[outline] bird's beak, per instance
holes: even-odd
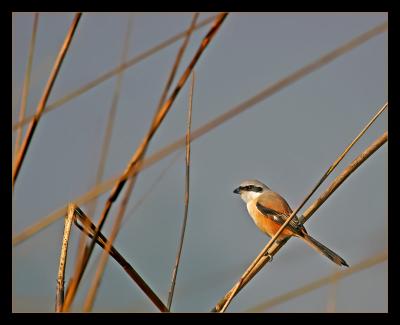
[[[241,194],[240,193],[241,190],[239,186],[238,188],[236,188],[233,192],[233,193],[237,194]]]

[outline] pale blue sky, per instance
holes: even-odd
[[[192,153],[189,217],[173,307],[177,312],[206,312],[228,291],[269,239],[257,229],[248,216],[243,202],[231,192],[244,179],[257,178],[285,197],[294,210],[329,166],[364,126],[387,99],[388,45],[387,33],[383,33],[263,101],[193,142]],[[196,82],[193,100],[193,130],[256,94],[269,85],[354,37],[387,20],[387,13],[231,13],[196,66]],[[113,78],[42,117],[21,170],[13,195],[13,236],[51,212],[89,190],[94,182],[103,135],[115,85]],[[387,145],[384,145],[341,186],[306,224],[309,233],[338,253],[352,266],[387,249]],[[162,299],[166,301],[183,215],[184,183],[184,155],[181,155],[149,197],[133,215],[129,215],[115,245],[146,279]],[[114,176],[124,168],[147,130],[181,41],[179,41],[125,71],[104,179]],[[84,13],[49,100],[51,103],[119,64],[129,13]],[[61,219],[42,232],[13,248],[13,312],[52,312],[54,308],[56,278],[63,223]],[[316,253],[298,239],[292,239],[278,254],[233,301],[228,311],[239,312],[333,272],[337,269],[329,260]],[[387,312],[388,298],[387,261],[339,281],[337,288],[336,312]],[[73,17],[73,13],[40,13],[31,87],[27,111],[34,113],[55,57]],[[110,259],[93,311],[120,312],[155,311],[151,304],[115,262]],[[141,13],[133,15],[129,59],[189,27],[192,13]],[[12,23],[13,123],[16,121],[33,21],[32,13],[14,13]],[[184,135],[189,87],[187,82],[148,148],[150,154]],[[327,286],[267,310],[271,312],[325,312],[331,289]],[[355,147],[321,188],[319,194],[347,164],[388,128],[386,111]],[[129,210],[171,161],[173,154],[140,174],[129,206]],[[209,27],[198,29],[192,37],[178,72],[180,77]],[[79,311],[95,269],[89,267],[79,291],[74,311]],[[74,229],[71,240],[69,267],[74,260],[78,231]],[[99,198],[95,220],[108,195]],[[118,200],[111,213],[112,221],[119,204]],[[91,265],[101,250],[96,248]],[[199,20],[203,19],[211,13],[201,13]],[[73,271],[67,267],[67,279]],[[109,223],[104,232],[109,233]]]

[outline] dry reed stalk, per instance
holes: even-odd
[[[337,166],[340,162],[345,156],[352,147],[361,137],[368,129],[374,122],[377,118],[386,108],[388,104],[387,105],[387,101],[377,112],[370,120],[367,124],[361,131],[346,148],[343,152],[334,162],[327,170],[315,186],[305,198],[302,202],[297,209],[294,210],[290,216],[275,234],[264,248],[260,254],[242,276],[234,288],[232,293],[222,307],[220,312],[224,312],[237,292],[242,283],[244,278],[252,271],[253,267],[257,264],[261,257],[265,255],[278,237],[282,233],[286,226],[294,217],[297,213],[305,204],[311,197],[319,187]]]
[[[374,142],[365,150],[340,174],[330,185],[325,192],[321,194],[319,198],[303,213],[304,222],[308,220],[312,215],[329,197],[347,178],[354,171],[371,155],[381,146],[388,140],[388,133],[387,131]]]
[[[129,216],[133,214],[145,201],[150,195],[156,187],[166,174],[167,172],[178,159],[183,152],[184,151],[179,151],[181,152],[177,152],[170,162],[160,173],[155,180],[137,201],[132,207],[132,208],[125,214]],[[122,225],[128,220],[124,219]]]
[[[30,143],[37,125],[40,119],[50,94],[59,71],[62,63],[68,50],[73,37],[82,14],[81,13],[77,13],[74,18],[59,52],[50,75],[47,83],[44,90],[42,97],[38,104],[36,112],[30,124],[23,142],[16,158],[15,165],[13,170],[12,181],[13,187],[17,178],[24,159],[25,157]]]
[[[305,223],[308,220],[312,213],[325,202],[328,197],[353,173],[362,163],[386,142],[388,137],[387,132],[386,132],[376,140],[365,150],[338,176],[335,179],[324,193],[312,204],[311,208],[307,209],[308,212],[303,214]],[[267,251],[264,248],[262,251],[242,276],[238,282],[215,306],[212,311],[218,311],[225,310],[227,301],[231,301],[234,296],[255,276],[258,272],[283,246],[287,241],[277,244]],[[269,242],[266,247],[271,245],[270,244],[276,236],[275,235]],[[282,230],[285,224],[279,229]]]
[[[230,119],[263,100],[297,80],[311,72],[305,67],[314,66],[321,61],[325,63],[317,68],[319,68],[352,49],[362,44],[373,37],[381,33],[387,29],[387,23],[377,26],[353,39],[307,65],[269,86],[254,96],[238,105],[198,128],[191,133],[191,141],[193,141]],[[48,215],[40,219],[40,221],[28,227],[14,237],[12,241],[14,246],[20,243],[60,218],[65,212],[66,206],[57,209]],[[143,161],[142,169],[147,168],[164,158],[185,145],[185,137],[183,137],[159,150]],[[108,179],[82,195],[73,200],[78,204],[83,204],[100,195],[112,187],[119,176]],[[330,57],[330,61],[323,60],[324,57]],[[333,54],[336,57],[332,58]]]
[[[114,124],[116,114],[119,100],[124,73],[125,70],[121,70],[117,75],[116,79],[115,86],[110,109],[107,120],[106,130],[104,136],[96,175],[94,187],[95,186],[100,183],[103,178],[105,166],[109,150]],[[120,61],[122,66],[126,62],[129,52],[130,41],[132,30],[132,18],[131,14],[128,18],[127,27],[123,43],[123,47]],[[96,207],[97,200],[95,198],[88,207],[88,215],[94,215]]]
[[[32,67],[31,73],[30,84],[29,88],[32,89],[37,85],[46,73],[46,72],[51,70],[54,60],[53,56],[48,55],[41,58],[40,62],[39,62]],[[20,99],[19,93],[21,93],[23,88],[23,84],[13,83],[12,86],[14,91],[12,98],[12,110],[13,112],[17,110],[17,103]],[[14,125],[12,127],[12,133],[18,130],[19,127],[15,129],[13,128],[16,124],[25,122],[26,116],[20,121],[13,121]],[[21,127],[27,123],[26,121]]]
[[[112,231],[107,244],[101,255],[99,263],[85,299],[83,307],[83,312],[89,312],[92,310],[97,291],[100,285],[101,281],[103,275],[105,270],[112,245],[119,231],[122,221],[128,202],[130,195],[125,195],[121,202],[115,222],[113,226]],[[131,193],[136,180],[136,176],[129,181],[127,186],[126,193]],[[168,307],[164,310],[159,311],[168,311]]]
[[[171,284],[168,296],[167,308],[170,312],[172,303],[178,270],[183,247],[183,244],[185,233],[188,215],[189,198],[190,188],[190,136],[192,116],[193,92],[194,88],[195,78],[195,73],[193,69],[192,77],[192,81],[190,93],[189,98],[188,113],[187,120],[186,145],[185,167],[185,187],[184,210],[184,215],[183,222],[181,230],[180,239],[177,252],[175,264],[173,269],[172,276]]]
[[[187,31],[186,36],[178,52],[172,69],[168,78],[165,86],[161,96],[159,100],[158,107],[157,105],[158,110],[161,108],[163,103],[164,103],[177,71],[182,58],[185,51],[189,42],[191,36],[193,32],[196,25],[196,22],[199,16],[199,13],[194,13],[192,19],[189,29]]]
[[[273,298],[262,303],[254,307],[248,309],[244,312],[262,312],[274,306],[278,305],[287,301],[294,298],[298,297],[335,281],[338,281],[353,274],[369,268],[381,263],[388,259],[388,252],[383,252],[374,256],[364,260],[349,268],[335,273],[311,282],[303,286]]]
[[[57,280],[56,297],[56,301],[55,312],[61,312],[64,301],[64,286],[65,270],[67,258],[68,245],[69,241],[71,228],[74,217],[75,209],[75,204],[69,204],[68,208],[68,212],[65,218],[64,232],[63,237],[61,249],[59,267]]]
[[[338,270],[333,273],[332,278],[330,285],[328,298],[326,308],[326,312],[329,313],[334,313],[337,311],[336,310],[337,290],[339,282],[338,276],[340,272],[340,267],[336,267],[334,268]]]
[[[121,70],[117,76],[115,87],[112,99],[105,132],[98,165],[94,186],[98,185],[101,181],[103,177],[111,140],[118,103],[123,79],[123,75],[125,70]],[[129,51],[129,41],[131,37],[132,27],[132,15],[128,16],[127,28],[123,42],[120,63],[123,64],[126,62]],[[84,246],[86,242],[86,238],[82,232],[79,240],[75,262],[74,270],[77,270],[79,261],[83,258],[82,255],[84,251]],[[88,204],[88,215],[94,216],[97,204],[97,197]]]
[[[118,252],[112,245],[109,254],[121,265],[131,278],[133,280],[146,292],[149,291],[149,297],[161,311],[168,311],[168,308],[164,306],[160,299],[156,295],[151,289],[146,289],[146,284],[140,276],[133,268]],[[166,173],[169,169],[177,160],[182,152],[178,152],[173,158],[169,164],[162,170],[154,182],[150,186],[146,192],[142,195],[127,214],[128,216],[133,214],[144,202],[149,196],[152,192],[158,183],[162,180]],[[81,221],[87,223],[87,228],[92,230],[92,232],[96,229],[93,223],[91,223],[89,219],[78,207],[77,210],[82,212],[76,214],[80,217]],[[105,250],[107,240],[104,235],[100,231],[99,236],[99,239],[95,242]],[[85,230],[82,226],[75,222],[76,226],[82,231],[84,232],[91,238],[93,237],[91,232]],[[128,220],[124,219],[122,225]]]
[[[28,60],[24,80],[21,97],[21,102],[19,116],[19,121],[23,120],[25,115],[27,99],[28,97],[31,77],[32,63],[36,40],[37,29],[39,17],[39,13],[34,13],[32,32],[28,55]],[[17,132],[15,144],[15,149],[14,158],[16,157],[18,152],[22,136],[22,128],[19,128]]]
[[[153,47],[130,59],[124,64],[110,70],[104,73],[100,76],[88,83],[82,86],[50,104],[44,110],[43,115],[59,107],[69,101],[79,96],[100,84],[105,81],[113,77],[122,71],[146,59],[152,55],[174,43],[188,34],[188,29],[182,32],[175,35]],[[213,21],[216,16],[214,15],[203,20],[196,25],[193,30],[197,30],[207,25]],[[13,125],[13,132],[27,123],[35,117],[33,116],[28,116],[21,121]]]
[[[166,94],[167,94],[171,85],[184,53],[193,30],[198,14],[194,14],[190,27],[181,47],[178,52],[172,69],[169,76],[153,118],[151,124],[149,132],[153,126],[164,103]],[[90,287],[84,303],[84,311],[87,312],[91,311],[97,291],[99,287],[108,259],[108,251],[106,247],[98,264],[98,268],[92,282],[91,287]],[[129,179],[127,188],[121,202],[116,219],[116,220],[112,229],[112,234],[110,238],[110,245],[112,244],[118,234],[132,192],[136,181],[137,174]],[[139,169],[147,151],[147,147],[146,147],[134,168]]]
[[[121,265],[130,278],[135,282],[144,293],[154,304],[159,310],[164,312],[168,310],[161,300],[139,274],[132,266],[118,251],[114,246],[110,245],[112,239],[108,240],[100,231],[99,235],[95,242],[104,249],[109,249],[109,254],[115,259],[117,263]],[[74,219],[75,225],[85,234],[92,238],[96,230],[95,225],[91,222],[89,217],[77,206],[75,209],[75,216],[78,217]],[[78,218],[83,225],[80,225],[77,221]]]
[[[94,246],[98,233],[102,228],[113,203],[116,199],[123,188],[129,176],[137,176],[137,170],[136,166],[142,162],[143,154],[146,150],[153,136],[165,117],[177,96],[201,55],[204,51],[226,18],[227,14],[223,13],[218,15],[213,25],[210,30],[204,38],[201,44],[190,63],[184,72],[177,84],[177,86],[169,98],[157,114],[148,133],[136,151],[124,172],[111,192],[100,217],[96,231],[88,249],[88,253],[82,261],[79,272],[73,278],[71,285],[71,289],[65,298],[64,309],[68,311],[75,295],[76,291],[88,262]]]

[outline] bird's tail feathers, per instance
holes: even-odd
[[[338,255],[334,252],[322,244],[312,237],[305,233],[303,233],[303,237],[301,237],[307,244],[321,254],[326,256],[327,257],[332,261],[340,266],[343,265],[347,267],[349,267],[345,260]]]

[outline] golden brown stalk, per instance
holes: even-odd
[[[173,36],[166,40],[153,47],[130,59],[125,63],[109,71],[104,73],[96,79],[77,89],[48,105],[44,110],[43,115],[59,107],[69,101],[79,96],[100,84],[105,81],[113,77],[119,73],[123,70],[127,69],[174,43],[187,35],[188,30],[186,30]],[[194,28],[195,31],[207,25],[214,20],[216,16],[213,16],[206,18],[197,24]],[[13,132],[30,121],[35,117],[33,116],[28,116],[20,122],[13,124]]]
[[[122,200],[118,212],[115,223],[114,223],[111,234],[103,252],[100,258],[97,269],[85,299],[83,308],[84,312],[90,312],[93,307],[94,301],[106,266],[112,245],[119,231],[126,208],[128,203],[129,195],[125,195]],[[132,190],[136,180],[136,176],[135,178],[130,179],[127,186],[126,193],[130,193]],[[168,311],[168,307],[164,310],[160,309],[160,311]]]
[[[18,153],[13,171],[12,180],[13,187],[17,178],[24,159],[25,157],[30,143],[37,125],[40,119],[48,99],[61,66],[71,42],[82,14],[81,13],[77,13],[74,18],[59,52],[55,62],[41,99],[39,102],[36,112],[30,124],[23,142],[21,147]]]
[[[317,289],[332,282],[341,280],[342,279],[353,274],[369,268],[374,266],[387,260],[388,258],[388,253],[385,251],[372,257],[368,258],[357,264],[353,266],[348,269],[343,270],[311,282],[299,288],[290,291],[284,294],[278,296],[256,306],[248,309],[244,312],[263,312],[272,307],[280,304],[296,297],[298,297],[309,292]]]
[[[115,118],[117,110],[120,93],[124,74],[124,70],[121,70],[117,75],[114,92],[112,98],[111,105],[109,113],[107,120],[106,130],[104,136],[97,170],[95,182],[95,186],[100,183],[103,177],[105,167],[112,135]],[[126,62],[129,51],[130,42],[129,41],[131,37],[132,27],[132,16],[128,16],[127,28],[123,44],[121,59],[121,66]],[[88,214],[93,216],[96,208],[97,200],[95,198],[88,207]]]
[[[192,21],[188,30],[187,31],[186,36],[181,46],[175,59],[175,61],[172,69],[166,83],[158,104],[157,109],[158,110],[161,108],[167,96],[169,90],[171,86],[177,71],[181,60],[186,49],[193,31],[196,25],[196,22],[199,16],[199,13],[194,13],[193,16]]]
[[[98,185],[101,181],[103,177],[113,130],[115,118],[117,110],[121,87],[123,79],[123,75],[125,70],[121,70],[117,76],[115,87],[112,99],[103,140],[94,186]],[[129,41],[131,37],[132,27],[132,15],[129,15],[127,23],[127,28],[123,42],[122,54],[121,55],[120,64],[124,64],[126,62],[129,51]],[[75,260],[74,271],[78,270],[80,261],[83,259],[82,255],[85,249],[84,247],[86,243],[86,238],[82,232],[81,234],[77,249]],[[89,203],[87,211],[89,216],[94,216],[97,204],[97,197]]]
[[[312,208],[307,210],[308,212],[304,214],[305,223],[311,215],[329,197],[360,165],[386,142],[388,138],[387,132],[386,132],[375,141],[365,150],[337,177],[335,179],[324,193],[313,203]],[[268,250],[263,249],[261,253],[257,257],[242,276],[239,281],[216,305],[212,310],[219,312],[226,309],[226,303],[232,299],[261,269],[283,246],[288,241],[286,240],[279,243],[273,243],[274,245]],[[272,238],[269,242],[266,247],[269,246],[274,238]],[[282,230],[285,224],[279,229]]]
[[[149,187],[126,214],[129,216],[133,214],[146,200],[152,193],[152,192],[163,178],[166,174],[167,172],[173,165],[178,159],[183,152],[184,151],[180,151],[175,154],[168,165],[162,170],[158,176],[154,181]],[[128,219],[124,219],[124,220],[122,224],[123,226]]]
[[[39,17],[39,13],[35,12],[34,15],[32,33],[29,49],[28,57],[28,61],[23,85],[21,99],[21,103],[19,117],[19,121],[23,120],[25,115],[27,99],[28,98],[32,67],[33,57],[34,50],[35,48],[37,29]],[[19,128],[16,136],[15,149],[15,158],[19,150],[22,134],[22,128]]]
[[[387,131],[374,142],[355,159],[330,185],[325,192],[321,194],[319,198],[303,213],[304,222],[308,220],[312,215],[329,197],[347,178],[354,171],[371,155],[381,146],[388,140],[388,133]]]
[[[289,75],[269,86],[251,98],[234,107],[200,127],[194,130],[191,134],[191,142],[195,141],[198,137],[202,136],[223,123],[239,114],[282,89],[311,72],[305,65],[304,67]],[[344,54],[362,44],[387,29],[387,23],[377,26],[366,32],[356,37],[327,54],[317,59],[307,66],[314,66],[318,62],[323,61],[324,64],[316,66],[319,68],[332,61],[321,60],[328,57],[332,60]],[[17,245],[60,218],[65,212],[66,206],[62,206],[43,218],[35,224],[28,227],[19,234],[13,237],[13,245]],[[159,150],[143,161],[141,169],[147,168],[157,162],[174,152],[185,145],[185,137],[183,137]],[[105,181],[86,193],[74,199],[77,204],[83,204],[102,194],[110,188],[118,178],[118,176]],[[302,72],[301,76],[298,75],[301,70]]]
[[[180,91],[194,67],[200,57],[221,26],[227,15],[226,12],[222,14],[218,15],[212,27],[203,40],[199,48],[178,82],[177,86],[169,98],[164,104],[156,116],[148,133],[142,141],[122,175],[115,186],[106,202],[105,206],[99,220],[96,231],[88,249],[88,253],[82,261],[79,272],[73,278],[69,292],[66,296],[64,306],[64,310],[68,311],[71,305],[77,289],[94,247],[95,242],[99,232],[102,228],[113,203],[117,198],[124,186],[129,176],[137,176],[137,170],[136,166],[142,162],[143,155],[145,152],[153,136],[164,119]]]
[[[302,202],[297,209],[294,210],[290,216],[275,234],[264,248],[257,258],[253,262],[251,265],[242,276],[235,286],[231,294],[219,312],[224,312],[231,301],[236,294],[243,281],[248,275],[252,270],[253,267],[258,263],[262,256],[266,254],[275,241],[283,231],[288,223],[295,217],[297,213],[305,204],[325,180],[337,166],[340,162],[345,156],[351,148],[369,128],[381,113],[385,110],[387,106],[387,101],[371,119],[367,124],[342,153],[327,170],[315,186],[305,198]]]
[[[329,292],[328,298],[326,306],[326,312],[329,313],[335,313],[336,311],[337,294],[337,290],[339,283],[339,279],[338,277],[340,273],[340,267],[335,266],[335,271],[331,278]]]
[[[176,259],[173,271],[170,289],[168,297],[167,307],[170,312],[171,308],[172,302],[173,297],[179,265],[180,260],[182,252],[185,233],[188,215],[189,198],[190,178],[190,137],[192,114],[193,92],[194,88],[195,74],[193,70],[191,89],[189,97],[189,101],[187,122],[186,143],[186,152],[185,163],[186,167],[185,172],[185,184],[184,217],[180,237]]]
[[[111,240],[109,240],[99,231],[99,235],[96,241],[97,244],[104,249],[109,249],[109,253],[122,267],[131,279],[141,288],[144,293],[153,303],[160,311],[164,312],[168,310],[161,300],[133,267],[126,260],[118,251],[114,246],[110,245]],[[95,226],[90,220],[88,216],[77,206],[75,209],[75,216],[74,221],[76,226],[85,234],[92,238],[96,230]],[[77,222],[78,218],[82,225]]]
[[[56,312],[61,312],[64,301],[64,286],[65,270],[67,258],[68,245],[69,241],[71,228],[74,217],[75,209],[75,204],[69,204],[68,208],[68,212],[65,218],[64,232],[63,237],[61,249],[60,260],[57,280],[56,297],[56,304],[55,308]]]
[[[172,81],[178,68],[185,49],[187,46],[189,39],[198,16],[196,13],[193,18],[187,35],[179,51],[163,92],[161,96],[160,101],[152,121],[151,128],[154,123],[156,118],[164,103],[166,95],[172,83]],[[84,303],[84,311],[88,312],[92,309],[95,297],[108,260],[108,250],[106,248],[102,255],[99,265]],[[129,179],[128,186],[120,205],[119,209],[110,239],[110,245],[113,243],[118,233],[132,192],[135,184],[137,175]],[[148,148],[146,148],[137,164],[137,169],[140,168]]]

